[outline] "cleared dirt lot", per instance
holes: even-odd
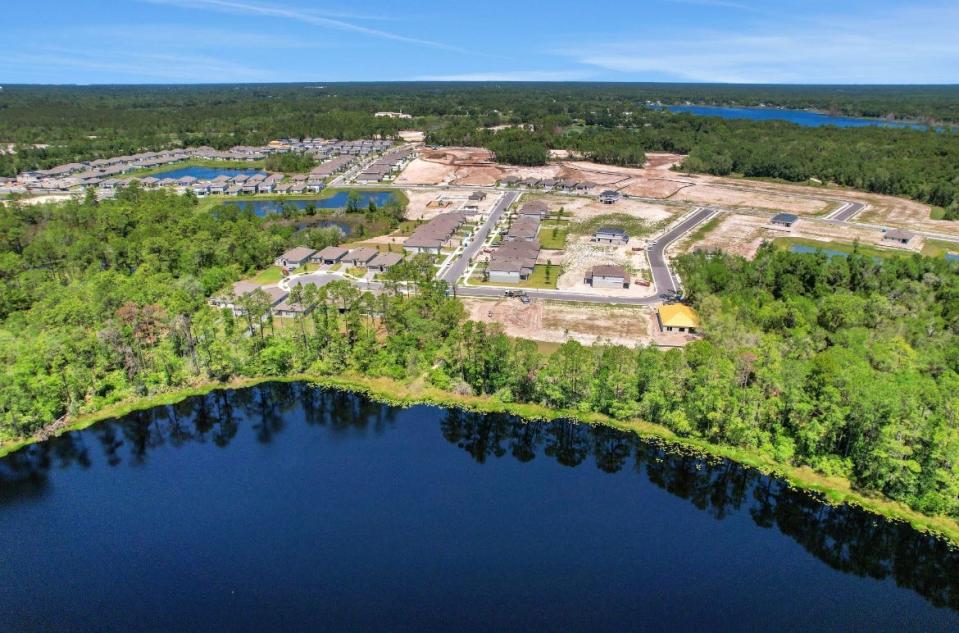
[[[632,346],[649,343],[652,339],[649,330],[650,308],[630,306],[612,306],[548,302],[537,300],[525,305],[515,299],[486,299],[462,298],[470,319],[479,322],[500,324],[508,336],[546,342],[559,343],[572,339],[588,345],[608,340],[613,343]]]
[[[564,271],[557,281],[557,287],[561,289],[612,297],[646,297],[655,293],[655,288],[651,285],[647,287],[634,282],[639,278],[648,277],[645,273],[649,270],[648,261],[643,251],[633,252],[630,247],[643,243],[643,240],[631,240],[631,243],[623,246],[599,245],[592,243],[588,237],[570,238],[566,250],[560,259]],[[608,264],[623,266],[630,274],[630,287],[613,289],[601,288],[594,288],[585,282],[586,273],[593,267]],[[552,262],[557,264],[557,259],[554,255]]]
[[[518,202],[518,207],[530,200],[542,200],[548,204],[552,213],[562,208],[564,212],[564,217],[571,218],[575,221],[593,218],[614,213],[623,213],[655,223],[670,219],[675,216],[686,212],[688,208],[684,206],[652,203],[633,199],[622,199],[612,205],[605,205],[594,197],[545,193],[527,193],[522,196]]]
[[[752,258],[763,241],[770,241],[776,238],[789,237],[816,240],[828,248],[828,242],[851,243],[858,239],[859,243],[905,251],[921,251],[923,240],[916,237],[908,247],[894,247],[882,241],[882,231],[868,227],[845,226],[809,218],[800,220],[791,230],[773,227],[768,222],[768,218],[762,216],[730,213],[720,216],[719,222],[701,238],[697,239],[695,233],[677,243],[670,251],[674,253],[702,250],[712,251],[719,250],[732,254]]]
[[[480,148],[445,148],[437,150],[423,150],[396,180],[397,184],[454,184],[481,186],[492,185],[505,176],[585,180],[598,184],[590,194],[594,197],[602,189],[610,188],[632,196],[677,202],[689,205],[713,205],[730,209],[755,210],[796,213],[802,215],[825,215],[847,202],[864,202],[870,206],[855,221],[892,227],[931,232],[947,237],[959,238],[959,223],[930,219],[930,206],[904,199],[854,191],[832,186],[818,186],[760,181],[737,178],[687,174],[670,170],[684,158],[676,154],[649,154],[644,168],[618,167],[565,158],[567,154],[556,152],[554,162],[542,167],[522,167],[496,164],[488,151]],[[568,208],[574,205],[570,202],[563,202]]]
[[[696,184],[678,190],[671,198],[697,204],[722,206],[726,207],[739,206],[790,212],[800,214],[820,214],[830,209],[833,205],[826,199],[792,195],[748,188],[706,184],[702,185]]]
[[[412,220],[428,220],[440,214],[460,210],[467,203],[476,205],[478,213],[482,214],[488,211],[498,198],[499,194],[491,191],[484,201],[468,201],[468,197],[473,191],[469,189],[454,190],[444,189],[407,189],[403,191],[410,201],[406,211],[406,218]]]

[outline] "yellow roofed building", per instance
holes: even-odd
[[[661,330],[664,332],[669,332],[692,333],[697,331],[700,326],[699,318],[696,312],[688,306],[676,303],[678,304],[661,305],[658,309],[658,318]]]

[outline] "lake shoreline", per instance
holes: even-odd
[[[717,116],[721,118],[746,118],[744,117],[727,117],[720,114],[702,114],[689,110],[674,110],[670,108],[700,108],[720,110],[739,110],[763,112],[779,112],[816,115],[833,119],[863,122],[861,125],[852,125],[847,127],[882,127],[923,131],[941,128],[946,129],[958,127],[959,123],[948,121],[931,121],[901,118],[872,117],[831,112],[818,109],[800,109],[781,106],[725,104],[721,105],[706,103],[697,103],[683,102],[681,103],[659,103],[651,106],[655,109],[665,110],[676,113],[684,113],[696,116]],[[782,121],[800,125],[805,125],[786,118],[755,119],[761,121]],[[836,125],[833,123],[822,123],[822,125]]]
[[[360,394],[382,404],[401,407],[424,405],[459,409],[478,413],[514,415],[527,421],[567,419],[586,424],[605,426],[637,435],[644,440],[668,444],[674,450],[693,451],[703,456],[729,460],[785,481],[791,486],[815,495],[824,503],[831,505],[852,505],[889,520],[909,523],[917,531],[932,534],[959,548],[959,522],[949,518],[925,515],[893,500],[864,494],[853,489],[847,479],[827,477],[809,468],[780,464],[758,451],[716,444],[698,438],[680,437],[664,426],[640,420],[620,421],[598,413],[553,409],[537,404],[503,402],[487,396],[464,396],[416,383],[409,385],[385,378],[373,378],[352,374],[329,376],[296,374],[285,376],[266,376],[240,379],[229,382],[206,382],[182,389],[117,403],[95,412],[52,423],[30,437],[0,442],[0,458],[31,445],[66,433],[85,429],[102,421],[118,418],[134,412],[178,403],[188,398],[203,396],[215,391],[244,389],[271,382],[283,383],[304,382],[324,388]]]

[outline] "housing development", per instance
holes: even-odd
[[[959,2],[942,0],[824,3],[742,0],[610,0],[594,5],[278,0],[37,1],[3,4],[0,65],[0,632],[277,631],[383,632],[828,631],[959,632],[959,63]]]
[[[250,200],[306,200],[330,187],[369,193],[369,187],[388,185],[408,199],[405,229],[390,234],[323,249],[294,248],[275,259],[282,278],[267,284],[241,282],[217,294],[211,302],[242,312],[241,298],[260,288],[268,295],[271,315],[280,318],[302,314],[303,306],[290,300],[292,289],[344,280],[365,291],[380,292],[389,269],[418,254],[432,258],[438,278],[444,279],[475,320],[499,323],[509,334],[555,343],[572,338],[588,343],[604,340],[633,345],[682,346],[697,337],[698,317],[683,301],[682,282],[669,261],[680,252],[714,249],[750,256],[766,240],[799,250],[853,241],[886,249],[959,251],[959,233],[950,224],[916,218],[908,201],[852,192],[816,192],[789,186],[688,176],[671,170],[682,157],[651,154],[643,168],[613,168],[576,160],[558,160],[543,169],[501,165],[485,149],[427,147],[410,135],[412,141],[309,139],[278,139],[260,147],[238,146],[226,151],[199,148],[121,156],[24,173],[4,185],[6,191],[38,195],[75,196],[90,190],[103,199],[136,181],[141,188],[164,188],[213,200],[242,196]],[[257,167],[232,170],[208,169],[209,176],[163,176],[178,166],[221,160],[254,165],[268,156],[289,153],[312,155],[318,164],[305,173],[270,172]]]

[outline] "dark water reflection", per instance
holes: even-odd
[[[702,626],[706,630],[863,630],[954,630],[959,623],[959,554],[937,539],[849,507],[832,507],[779,481],[733,463],[673,452],[611,429],[565,422],[525,423],[511,416],[474,414],[423,407],[400,411],[350,394],[277,383],[253,389],[216,393],[108,422],[31,447],[0,460],[1,609],[18,625],[11,630],[69,630],[73,629],[124,630],[138,617],[158,617],[155,626],[200,630],[298,628],[324,621],[332,629],[425,630],[439,628],[475,629],[496,628],[654,630]],[[173,578],[159,580],[142,548],[175,549],[185,527],[164,518],[181,511],[193,520],[211,553],[204,588],[245,572],[265,575],[285,597],[283,616],[234,604],[226,595],[192,608],[172,588]],[[109,574],[64,562],[102,547],[102,563],[129,566],[131,582],[162,593],[163,608],[193,615],[190,620],[163,621],[146,603],[106,618],[95,602],[73,601],[64,588],[82,586],[89,596],[118,591]],[[295,559],[306,555],[301,544],[289,550],[274,544],[269,557],[242,569],[212,545],[222,535],[234,548],[256,534],[323,532],[327,540],[342,538],[337,521],[358,538],[369,529],[367,540],[317,555],[316,567],[299,570]],[[609,593],[618,600],[596,611],[571,606],[569,612],[525,599],[495,617],[471,612],[495,586],[516,584],[538,562],[555,566],[564,585],[534,574],[536,600],[560,599],[567,587],[586,603]],[[403,583],[432,587],[418,602],[389,581],[395,552],[407,548],[427,570],[422,552],[445,552],[447,538],[477,577],[443,588],[425,571],[403,569]],[[706,595],[666,591],[680,581],[655,565],[659,556],[681,577],[684,563],[714,582]],[[613,582],[592,594],[593,573],[636,580],[647,572],[661,585],[659,599],[645,604],[636,594],[648,592],[649,584],[629,587]],[[835,592],[836,610],[798,623],[811,587]],[[567,518],[609,528],[608,538],[584,530],[573,539],[547,530]],[[398,541],[375,556],[364,549],[387,523]],[[317,582],[336,600],[322,609],[296,589]],[[751,596],[747,612],[722,613],[717,606],[743,590]],[[785,598],[763,584],[782,573],[798,592]],[[381,580],[402,598],[402,605],[368,595]],[[356,575],[356,591],[316,579],[339,569],[343,584]],[[733,550],[714,561],[704,537]],[[624,624],[639,608],[664,619]],[[518,557],[500,554],[525,538],[532,538]],[[510,534],[510,526],[528,524],[544,531]],[[212,506],[246,527],[225,525]],[[282,566],[290,576],[265,573],[270,564]],[[461,525],[459,534],[444,534],[442,525]],[[396,516],[406,508],[417,529]],[[51,554],[40,564],[36,553],[51,545]],[[405,489],[427,490],[428,503]],[[355,601],[368,605],[368,613],[358,617]],[[498,536],[486,543],[485,521]],[[141,515],[156,504],[159,519]],[[368,501],[363,518],[349,519]],[[535,524],[539,513],[557,515]],[[64,578],[71,570],[87,578]],[[62,531],[76,521],[76,532]]]

